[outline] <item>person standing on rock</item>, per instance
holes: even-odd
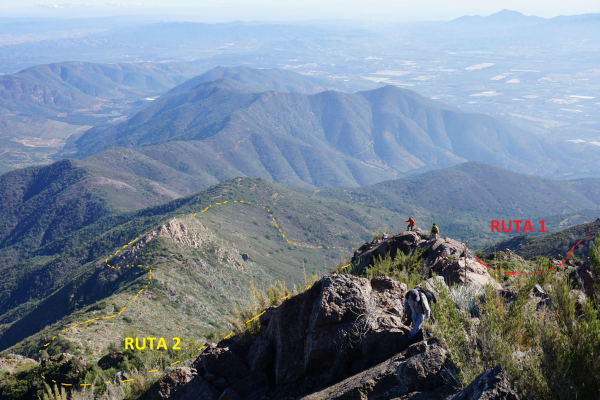
[[[405,296],[404,307],[404,315],[405,319],[409,317],[409,312],[412,318],[413,327],[407,338],[411,341],[418,333],[422,326],[424,319],[429,319],[431,315],[430,307],[426,296],[419,293],[416,289],[409,290]]]
[[[438,238],[439,234],[439,229],[434,222],[430,230],[431,235],[431,239],[435,240],[436,239]]]
[[[415,227],[415,223],[414,219],[410,216],[409,215],[409,219],[404,222],[408,222],[407,230],[410,231],[412,231],[414,228]]]

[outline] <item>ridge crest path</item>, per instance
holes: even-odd
[[[76,327],[92,322],[114,318],[119,316],[127,309],[127,305],[121,309],[119,313],[104,317],[102,319],[98,318],[90,319],[81,323],[77,323],[71,327],[63,329],[60,333],[64,333],[68,329],[74,330]],[[291,242],[277,223],[270,210],[266,205],[261,207],[266,210],[275,227],[290,246],[301,246],[297,243]],[[127,265],[122,268],[145,268],[149,270],[149,279],[145,288],[139,291],[129,303],[132,304],[145,289],[150,285],[152,278],[152,271],[149,266],[135,265]],[[108,256],[105,261],[107,267],[114,269],[120,269],[120,266],[113,266],[109,264],[109,260],[138,240],[139,236],[125,245],[114,253]],[[226,204],[235,204],[252,206],[254,205],[260,207],[260,204],[241,200],[234,200],[233,203],[228,201],[220,202],[215,202],[215,206],[221,206]],[[336,247],[323,245],[319,246],[308,245],[302,244],[301,247],[313,249],[336,249]],[[584,239],[580,239],[571,249],[567,256],[567,261],[575,247],[581,243]],[[42,347],[48,347],[58,336],[56,335]],[[486,265],[476,257],[473,258],[488,269],[493,269]],[[247,324],[256,319],[266,311],[246,321]],[[212,204],[203,209],[200,213],[206,212],[214,206]],[[501,271],[507,274],[515,275],[518,272],[512,271]],[[129,380],[115,381],[114,384],[132,381],[134,379],[127,379]],[[72,387],[74,384],[60,383],[61,386]],[[78,385],[83,387],[93,385],[90,383],[82,383]],[[353,250],[356,248],[340,247],[338,245],[338,249]],[[231,332],[222,339],[231,337],[235,333]],[[178,360],[170,364],[172,366],[178,364],[182,360]],[[201,355],[203,349],[207,346],[203,346],[198,349]],[[350,264],[341,267],[341,269],[348,268]],[[557,268],[562,266],[566,261],[565,259]],[[159,372],[159,370],[150,370],[147,372]],[[112,384],[114,383],[106,380],[105,384]],[[59,384],[55,380],[50,380],[55,384]],[[41,356],[37,359],[41,362]],[[44,376],[40,374],[43,379],[46,380]],[[591,232],[591,225],[588,231]],[[520,274],[527,274],[521,271]],[[530,275],[536,272],[529,272]],[[289,295],[281,299],[286,299]],[[43,349],[39,349],[40,354]],[[193,214],[195,217],[198,213]],[[584,238],[589,238],[589,235]]]

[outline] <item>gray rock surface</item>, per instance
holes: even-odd
[[[448,400],[520,400],[520,398],[512,388],[505,374],[500,365],[498,365],[493,368],[486,371],[474,379],[467,387],[457,394]]]
[[[194,369],[187,367],[176,369],[164,376],[158,381],[145,393],[137,400],[162,400],[166,399],[177,400],[218,400],[220,392],[198,375]]]

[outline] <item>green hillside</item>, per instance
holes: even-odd
[[[600,181],[596,179],[581,179],[564,181],[553,180],[517,173],[482,163],[468,162],[457,166],[359,188],[326,188],[312,191],[314,197],[336,200],[348,204],[364,205],[394,211],[406,216],[412,215],[421,227],[428,227],[435,221],[443,230],[445,235],[471,241],[475,245],[495,242],[506,234],[491,232],[491,220],[531,220],[535,230],[539,229],[538,221],[545,219],[545,229],[550,232],[562,230],[566,227],[586,221],[594,221],[600,214]]]
[[[120,248],[121,254],[112,263],[119,265],[131,263],[151,265],[157,276],[181,273],[181,268],[201,283],[195,294],[167,284],[165,290],[202,301],[207,300],[202,291],[212,284],[213,307],[203,303],[203,307],[213,319],[222,313],[210,309],[220,303],[219,310],[231,310],[234,301],[247,293],[239,287],[250,278],[262,285],[275,279],[285,279],[289,284],[301,282],[304,267],[308,273],[327,269],[352,253],[351,247],[370,238],[373,232],[388,226],[399,217],[391,212],[374,212],[370,209],[345,205],[321,199],[313,199],[263,180],[243,178],[222,183],[196,195],[132,213],[105,216],[90,224],[42,246],[25,260],[3,270],[3,278],[0,290],[0,343],[6,348],[73,313],[110,296],[119,296],[123,283],[113,283],[121,272],[106,271],[105,258]],[[140,244],[129,252],[121,247],[137,237]],[[229,284],[231,274],[238,270],[248,274]],[[144,272],[126,271],[134,282]],[[277,218],[278,227],[285,232],[286,239],[274,225],[270,214]],[[240,260],[241,254],[248,254],[249,264]],[[206,326],[195,335],[208,334]],[[192,260],[193,264],[181,265],[181,260]],[[187,280],[185,284],[188,289],[195,280]],[[200,212],[212,204],[210,212]],[[216,202],[229,202],[217,207]],[[220,327],[227,322],[219,319]],[[298,245],[288,244],[288,238]]]
[[[524,235],[520,235],[510,239],[496,243],[482,250],[486,252],[494,252],[508,249],[527,259],[540,256],[549,257],[554,257],[560,254],[564,257],[569,253],[575,244],[582,240],[573,250],[573,256],[581,258],[586,258],[589,254],[590,247],[593,243],[594,239],[600,228],[599,212],[594,222],[585,223],[570,227],[561,231],[538,236]]]

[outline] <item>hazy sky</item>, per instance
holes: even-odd
[[[49,2],[42,0],[0,0],[0,16],[22,15],[78,17],[132,14],[147,15],[172,15],[190,19],[219,20],[291,20],[314,19],[360,19],[405,21],[450,19],[463,15],[487,15],[503,9],[509,9],[519,11],[527,15],[536,15],[545,17],[600,12],[600,0],[507,0],[503,1],[491,0],[293,0],[147,0],[122,1],[74,0],[71,2]]]

